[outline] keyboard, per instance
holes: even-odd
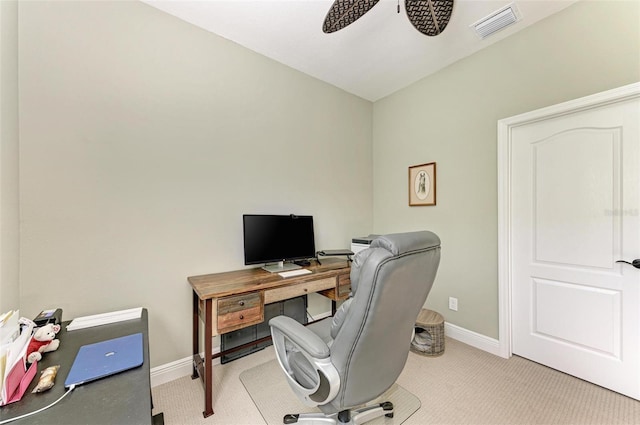
[[[281,276],[285,278],[302,275],[311,273],[311,271],[307,269],[297,269],[295,270],[287,271],[277,273]]]

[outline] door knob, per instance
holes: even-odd
[[[623,260],[617,260],[616,263],[624,263],[629,264],[636,268],[640,269],[640,259],[636,259],[631,262],[630,262]]]

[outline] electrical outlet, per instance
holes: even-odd
[[[458,311],[458,299],[453,297],[449,297],[449,309],[454,311]]]

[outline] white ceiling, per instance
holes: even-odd
[[[382,0],[361,18],[342,30],[331,34],[322,33],[322,23],[334,0],[140,0],[148,4],[243,46],[370,101],[375,101],[415,82],[550,15],[560,11],[579,0],[455,0],[452,18],[443,33],[435,37],[424,36],[412,26],[404,11],[404,0],[400,0],[401,12],[397,13],[398,0]],[[483,40],[469,26],[513,1],[523,18],[518,22]]]

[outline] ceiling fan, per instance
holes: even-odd
[[[415,28],[420,32],[428,36],[435,36],[443,32],[450,19],[453,10],[454,0],[405,0],[405,10],[410,21]],[[323,32],[328,33],[332,33],[342,29],[354,22],[361,17],[377,4],[380,0],[335,0],[327,14],[323,26]],[[397,11],[400,12],[400,5],[398,0],[398,4]]]

